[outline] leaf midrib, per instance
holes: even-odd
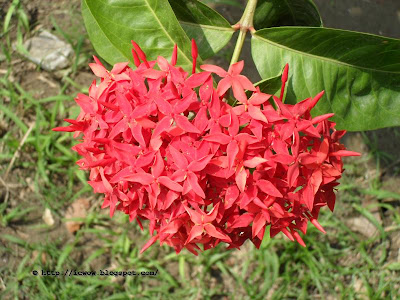
[[[234,33],[234,30],[232,28],[228,27],[221,27],[209,25],[199,24],[189,22],[185,21],[179,21],[179,23],[184,24],[190,26],[204,28],[215,30],[221,30]]]
[[[86,6],[92,17],[95,21],[97,25],[101,30],[104,35],[109,42],[113,45],[115,49],[130,61],[131,61],[131,59],[117,47],[114,44],[103,29],[97,19],[92,12],[92,11],[86,0],[82,0],[85,2]],[[160,27],[165,34],[172,43],[175,44],[174,40],[172,38],[166,30],[155,13],[155,12],[150,5],[148,1],[149,0],[144,0],[145,3],[149,10],[157,21]],[[191,61],[178,45],[178,49],[182,54],[183,56],[191,65]],[[104,3],[102,0],[100,0],[100,1]]]
[[[148,1],[149,0],[144,0],[149,9],[155,18],[166,35],[170,40],[173,44],[175,44],[174,40],[172,38],[169,34],[165,29],[159,19],[155,13],[155,12],[150,5]],[[189,63],[190,64],[192,63],[191,59],[189,59],[186,55],[181,49],[178,45],[178,51],[181,52],[186,59]],[[169,3],[168,4],[169,6]]]
[[[130,61],[132,60],[124,54],[120,49],[115,46],[113,42],[109,39],[108,35],[102,30],[102,28],[97,20],[93,14],[91,9],[87,2],[87,0],[82,0],[84,1],[89,12],[92,17],[95,21],[97,25],[101,30],[103,34],[110,43],[111,44],[112,44],[115,49],[119,52],[126,58]]]
[[[261,40],[278,48],[280,48],[297,53],[301,55],[310,57],[316,59],[326,61],[331,63],[348,67],[355,68],[372,72],[374,72],[392,74],[400,75],[400,72],[388,71],[369,68],[350,64],[330,58],[325,57],[312,54],[291,48],[287,46],[282,45],[272,41],[260,36],[256,33],[251,37]]]
[[[289,11],[293,19],[293,21],[296,25],[296,17],[293,11],[291,6],[289,4],[287,0],[284,0],[285,3],[288,8]]]

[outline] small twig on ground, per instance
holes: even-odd
[[[399,229],[400,229],[399,225],[391,225],[389,226],[384,228],[384,231],[387,232],[395,231]]]
[[[2,183],[5,188],[6,192],[5,194],[4,203],[7,205],[8,200],[9,196],[9,188],[6,182],[0,177],[0,183]]]
[[[4,176],[4,181],[6,181],[9,173],[20,151],[25,142],[33,128],[35,124],[36,123],[32,123],[25,134],[20,143],[11,160],[8,166]]]
[[[17,59],[12,61],[11,60],[11,65],[19,64],[20,63],[24,61],[21,59]]]
[[[0,276],[0,290],[5,290],[6,288],[6,287],[2,278]]]
[[[42,74],[38,76],[38,79],[46,83],[51,87],[53,88],[57,88],[57,84],[53,83],[53,82],[46,78],[45,78]]]

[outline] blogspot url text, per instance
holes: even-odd
[[[66,277],[77,276],[110,276],[116,277],[139,276],[158,276],[158,268],[154,271],[111,271],[106,269],[97,271],[87,271],[71,270],[67,269],[66,271],[39,270],[33,270],[31,275],[37,276],[41,276],[58,277],[62,276]]]

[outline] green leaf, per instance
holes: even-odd
[[[223,4],[237,7],[241,8],[244,6],[238,1],[240,0],[203,0],[203,2],[205,2],[207,4],[221,5]]]
[[[254,34],[252,40],[252,54],[257,68],[262,78],[269,78],[278,75],[287,62],[290,67],[286,101],[292,103],[315,95],[325,89],[325,94],[313,111],[314,115],[331,112],[335,113],[334,121],[337,122],[337,128],[353,131],[368,130],[400,125],[400,40],[355,32],[323,28],[293,27],[283,27],[260,30]]]
[[[400,262],[394,262],[390,263],[387,266],[386,264],[386,268],[392,271],[400,271]]]
[[[370,211],[364,207],[361,206],[356,204],[351,205],[361,214],[366,218],[380,231],[382,239],[385,239],[387,235],[383,227]]]
[[[63,265],[65,261],[68,257],[71,252],[74,248],[74,245],[72,244],[67,244],[64,248],[58,259],[56,270],[60,270],[62,265]]]
[[[261,92],[271,95],[274,95],[278,97],[280,96],[280,92],[282,84],[281,78],[282,74],[278,74],[280,75],[274,77],[262,80],[254,84],[254,86],[259,88]],[[249,99],[253,93],[252,91],[246,91],[246,94]],[[276,109],[275,104],[272,100],[272,98],[270,98],[270,102]],[[251,169],[250,172],[252,173],[255,169]],[[237,104],[237,101],[234,103]]]
[[[21,0],[13,0],[13,1],[10,6],[8,11],[4,19],[3,26],[3,33],[4,33],[8,32],[10,23],[11,21],[12,16],[19,5],[20,1]]]
[[[282,84],[281,77],[281,73],[280,75],[266,79],[260,81],[254,84],[254,86],[259,87],[261,92],[272,95],[280,96],[280,91]]]
[[[159,55],[167,58],[171,57],[174,45],[178,44],[178,65],[188,70],[191,69],[192,61],[191,54],[190,41],[177,20],[172,9],[167,1],[149,0],[82,0],[82,12],[85,24],[87,30],[91,41],[95,49],[101,57],[111,64],[127,61],[133,62],[131,52],[132,46],[130,42],[132,40],[138,43],[147,56],[148,60],[155,60]]]
[[[23,240],[18,237],[7,234],[2,234],[1,237],[2,238],[7,240],[11,242],[19,245],[23,247],[28,247],[28,243],[27,242]]]
[[[270,27],[289,26],[309,26],[318,27],[322,26],[322,21],[318,9],[312,0],[260,0],[257,5],[257,8],[254,17],[254,26],[256,30]]]
[[[231,38],[234,32],[228,21],[217,12],[206,5],[196,0],[189,0],[185,1],[179,0],[168,0],[171,6],[182,27],[190,39],[194,38],[198,46],[200,56],[204,59],[211,57],[226,45]]]
[[[381,189],[361,189],[360,192],[367,195],[372,195],[376,197],[378,199],[393,199],[400,200],[400,194]]]
[[[0,105],[0,111],[1,111],[8,117],[25,133],[28,131],[28,127],[25,124],[13,111],[9,109],[10,108],[1,104]]]

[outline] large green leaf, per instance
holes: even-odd
[[[252,40],[252,54],[257,68],[262,78],[269,78],[278,75],[287,62],[290,66],[287,98],[287,102],[295,102],[317,94],[320,90],[325,90],[325,94],[314,110],[314,114],[333,112],[339,128],[355,131],[362,130],[369,130],[400,125],[400,40],[355,32],[323,28],[295,27],[282,27],[261,30],[254,34]]]
[[[82,0],[82,12],[85,24],[91,41],[95,49],[101,57],[111,64],[124,61],[132,61],[131,49],[132,47],[130,41],[134,40],[140,45],[147,55],[149,60],[154,60],[159,55],[167,58],[171,56],[174,45],[178,44],[178,64],[187,70],[191,69],[191,58],[190,41],[176,18],[172,9],[167,1],[149,0]]]
[[[271,95],[274,95],[279,96],[282,83],[281,78],[281,73],[280,75],[270,78],[264,79],[255,83],[254,82],[254,86],[259,88],[261,92]],[[246,90],[246,93],[247,97],[251,97],[253,93],[253,91]]]
[[[282,87],[281,73],[280,75],[262,80],[253,85],[257,87],[261,90],[260,91],[267,94],[279,96],[280,95],[281,85]]]
[[[312,26],[317,27],[322,26],[322,21],[318,9],[312,0],[259,0],[254,18],[254,26],[257,30],[270,27],[287,26]]]
[[[203,2],[207,4],[224,5],[228,5],[237,7],[242,8],[244,4],[240,3],[240,0],[203,0]]]
[[[218,13],[206,5],[196,0],[188,0],[184,1],[180,0],[168,0],[177,17],[182,27],[190,39],[194,38],[198,46],[200,56],[204,59],[211,57],[226,45],[231,38],[234,31],[227,20]]]

